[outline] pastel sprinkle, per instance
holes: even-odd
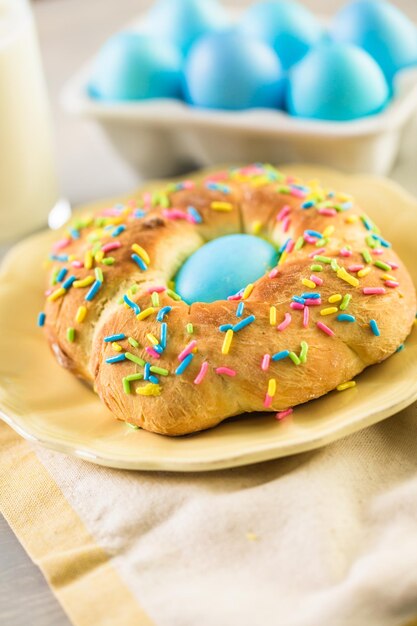
[[[276,386],[277,388],[276,380],[272,378],[268,380],[268,390],[267,392],[270,397],[274,397],[276,393]]]
[[[125,377],[128,382],[131,382],[143,379],[143,374],[141,373],[133,373],[135,374],[131,374]]]
[[[273,361],[279,361],[284,359],[289,356],[290,352],[288,350],[285,350],[278,352],[273,355],[271,357]]]
[[[151,396],[159,396],[161,392],[161,388],[159,384],[155,384],[151,382],[150,381],[147,385],[140,387],[139,386],[136,390],[137,395]]]
[[[336,319],[341,322],[355,322],[356,320],[355,316],[348,314],[339,314]]]
[[[299,359],[301,363],[305,363],[307,359],[308,349],[309,346],[308,346],[307,342],[303,341],[301,343],[301,350],[299,355]]]
[[[236,317],[241,317],[243,313],[244,307],[245,306],[244,302],[239,302],[238,306],[237,307],[236,313]]]
[[[277,315],[277,311],[275,306],[271,306],[270,308],[269,319],[270,325],[274,326],[276,325]]]
[[[179,361],[183,361],[186,357],[194,351],[197,345],[197,341],[196,340],[192,340],[192,341],[188,343],[186,347],[181,351],[177,358],[178,358]]]
[[[63,287],[59,288],[50,294],[47,299],[49,302],[54,301],[66,294],[66,291]]]
[[[121,362],[125,360],[126,358],[125,354],[120,354],[107,358],[105,362],[108,364],[112,364]]]
[[[271,279],[275,278],[279,273],[279,270],[277,266],[276,268],[274,268],[269,272],[268,277]]]
[[[90,301],[94,299],[94,298],[103,284],[99,281],[97,279],[93,284],[88,292],[85,297],[85,301]]]
[[[385,288],[381,287],[364,287],[362,291],[364,295],[382,295],[386,293],[386,292]]]
[[[310,313],[309,312],[310,310],[308,306],[304,307],[303,316],[303,327],[306,328],[307,328],[309,323],[309,319]]]
[[[330,336],[334,336],[335,334],[328,326],[323,323],[323,322],[320,321],[316,323],[317,326],[321,331]]]
[[[307,293],[303,293],[302,296],[301,296],[304,301],[304,304],[307,299],[312,299],[314,300],[319,299],[321,298],[321,294],[317,292],[305,292]]]
[[[405,349],[405,345],[403,343],[401,344],[400,344],[396,350],[396,352],[400,352]]]
[[[137,348],[139,347],[139,343],[132,337],[129,337],[128,339],[128,343],[133,347]]]
[[[119,343],[115,342],[114,342],[111,344],[113,349],[117,352],[121,352],[122,351],[122,347]]]
[[[233,327],[233,332],[237,332],[241,330],[250,324],[256,320],[254,319],[256,319],[254,315],[251,315],[246,318],[242,320],[235,325]]]
[[[119,225],[112,231],[111,235],[112,237],[116,237],[121,234],[125,229],[126,231],[126,226],[124,225]]]
[[[145,291],[150,294],[154,293],[158,293],[158,294],[163,292],[166,291],[166,287],[161,285],[159,285],[150,287]]]
[[[292,360],[295,365],[299,365],[301,362],[301,361],[298,356],[297,356],[295,352],[290,351],[288,357]]]
[[[349,284],[354,287],[357,287],[359,284],[359,280],[348,273],[344,268],[340,268],[337,272],[337,276]]]
[[[146,336],[147,340],[154,346],[159,345],[159,340],[151,333],[147,333]]]
[[[123,297],[123,301],[131,308],[132,308],[135,314],[138,315],[140,312],[140,307],[134,302],[125,294]]]
[[[356,386],[356,382],[354,381],[350,381],[340,384],[336,387],[337,391],[343,391]]]
[[[167,344],[167,340],[168,326],[166,322],[162,322],[161,324],[160,339],[160,346],[161,346],[164,351],[165,349]]]
[[[255,286],[251,283],[245,287],[242,297],[243,300],[247,299],[252,292],[254,287]]]
[[[117,333],[119,334],[115,334],[107,336],[104,338],[104,342],[109,343],[125,340],[126,336],[124,333]]]
[[[181,362],[179,366],[176,368],[175,373],[177,375],[181,375],[190,364],[194,356],[192,353],[189,353]]]
[[[345,294],[339,307],[342,311],[347,309],[352,298],[351,294]]]
[[[96,267],[94,271],[95,272],[95,276],[97,281],[103,282],[104,279],[102,269],[98,267]]]
[[[316,286],[321,286],[323,283],[324,282],[323,279],[314,275],[311,275],[310,278],[311,281],[315,283]]]
[[[135,253],[131,255],[131,259],[138,265],[140,269],[144,271],[147,270],[147,266],[145,262],[143,260],[138,254]]]
[[[39,327],[43,327],[45,323],[46,318],[46,314],[44,312],[40,312],[37,319],[37,324]]]
[[[201,215],[197,210],[196,208],[192,206],[188,206],[187,208],[187,212],[190,217],[195,224],[199,224],[203,222],[203,219]]]
[[[151,357],[158,359],[160,358],[160,354],[154,349],[158,346],[151,347],[146,345],[145,350]]]
[[[188,334],[193,334],[194,330],[193,324],[190,322],[186,324],[186,330]]]
[[[162,322],[164,318],[172,309],[172,307],[170,306],[166,306],[162,308],[161,308],[158,313],[156,317],[156,318],[158,322]]]
[[[155,312],[155,308],[153,307],[148,307],[135,316],[140,321],[144,320]]]
[[[171,289],[167,289],[166,292],[168,296],[172,299],[176,301],[180,301],[182,299],[180,295],[175,292]]]
[[[219,211],[230,211],[234,209],[233,205],[229,202],[213,201],[210,206],[212,210]]]
[[[377,323],[376,320],[372,319],[373,320],[370,320],[369,324],[372,331],[375,336],[379,337],[380,335],[381,334]]]
[[[152,292],[151,297],[152,306],[156,308],[159,306],[159,294],[156,292]]]
[[[132,251],[136,253],[146,264],[150,264],[150,258],[148,254],[144,248],[136,243],[133,243],[131,247]]]
[[[393,288],[395,288],[399,286],[399,282],[392,280],[386,280],[384,284],[388,287]]]
[[[269,354],[265,354],[262,359],[261,365],[261,369],[264,371],[267,371],[269,367],[270,361],[271,358]]]
[[[228,329],[226,332],[223,343],[221,351],[223,355],[224,355],[228,354],[230,349],[233,338],[234,332],[232,329]]]
[[[236,376],[236,371],[230,368],[224,367],[223,366],[215,369],[215,372],[218,374],[222,375],[223,374],[232,377]]]
[[[226,332],[230,329],[232,329],[234,328],[232,324],[223,324],[219,326],[219,331],[222,332]]]
[[[64,279],[68,271],[68,269],[66,268],[61,268],[58,273],[56,277],[56,282],[62,282]]]
[[[124,354],[125,358],[142,367],[146,366],[145,365],[145,361],[139,357],[136,356],[129,352],[125,352]]]
[[[159,375],[163,376],[167,376],[169,375],[169,371],[167,369],[159,367],[159,366],[152,365],[151,367],[150,365],[150,371]]]
[[[366,249],[361,252],[363,258],[365,262],[366,263],[370,263],[372,262],[372,258],[371,255],[368,250],[367,251]]]
[[[306,307],[300,302],[291,302],[290,304],[290,308],[294,310],[302,310]]]
[[[282,331],[284,330],[290,325],[292,318],[290,313],[286,313],[284,317],[284,320],[277,326],[277,330]]]
[[[311,280],[304,278],[301,281],[303,285],[307,287],[312,289],[315,288],[316,284]]]
[[[331,303],[336,303],[342,300],[342,295],[340,294],[333,294],[328,298],[328,302]]]
[[[109,242],[102,246],[101,250],[106,253],[119,248],[121,247],[121,245],[120,241],[115,241],[113,242]]]
[[[284,419],[293,413],[293,409],[292,408],[288,408],[288,409],[281,411],[277,412],[275,416],[275,418],[279,421],[283,420]]]
[[[75,288],[81,288],[86,287],[91,285],[95,280],[93,276],[88,276],[83,279],[74,281],[73,286]]]
[[[369,274],[371,272],[372,268],[368,266],[369,267],[366,267],[357,272],[358,277],[362,278]]]
[[[198,374],[194,380],[194,384],[198,385],[199,384],[203,381],[207,373],[208,369],[208,364],[205,360],[202,364]]]
[[[391,270],[391,266],[384,262],[379,260],[375,260],[377,261],[374,261],[374,266],[378,267],[378,268],[386,271],[390,271]]]
[[[323,269],[322,265],[318,264],[313,264],[310,266],[310,270],[313,271],[319,272],[323,271]]]
[[[315,254],[313,258],[314,258],[315,261],[326,264],[331,264],[332,260],[330,257],[323,256],[321,255]]]
[[[325,308],[320,311],[320,315],[325,316],[333,314],[337,312],[338,311],[338,307],[328,307],[326,308]]]
[[[131,392],[130,383],[127,379],[127,377],[123,377],[122,381],[123,389],[125,394],[130,394]]]

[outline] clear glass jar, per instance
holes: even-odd
[[[49,212],[57,200],[58,195],[52,143],[51,119],[34,22],[29,3],[25,0],[0,0],[0,242],[11,241],[46,224]]]

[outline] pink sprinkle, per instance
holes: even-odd
[[[277,330],[282,331],[286,329],[289,325],[291,322],[292,318],[290,313],[286,313],[283,321],[277,326]]]
[[[178,361],[183,361],[185,358],[187,356],[193,351],[197,344],[197,340],[192,340],[182,351],[178,356]]]
[[[296,182],[296,178],[294,176],[288,175],[285,180],[286,184],[288,185],[292,184]]]
[[[391,269],[394,270],[399,268],[399,265],[395,262],[387,261],[387,264],[390,265]]]
[[[305,299],[305,304],[307,307],[312,306],[318,306],[322,304],[321,298],[309,298]]]
[[[381,248],[377,248],[373,249],[371,253],[374,255],[382,255],[384,252],[385,251]]]
[[[265,397],[264,404],[263,404],[265,408],[270,408],[272,403],[272,397],[267,393]]]
[[[304,199],[306,196],[307,195],[306,192],[305,192],[300,189],[293,187],[291,187],[290,194],[292,196],[300,199]]]
[[[182,210],[173,208],[174,209],[163,209],[162,213],[167,219],[174,220],[179,219],[183,219],[187,220],[188,216],[188,214],[183,211]]]
[[[150,207],[152,203],[152,196],[150,192],[145,192],[143,196],[143,202],[146,207]]]
[[[286,410],[280,411],[276,413],[275,418],[279,421],[283,420],[285,418],[293,413],[293,408],[289,408]]]
[[[386,292],[385,288],[381,287],[366,287],[362,290],[364,295],[382,295],[386,293]]]
[[[290,304],[290,308],[294,310],[303,310],[304,308],[304,304],[297,302],[291,302]]]
[[[280,211],[277,215],[276,219],[277,221],[281,221],[285,218],[287,217],[290,212],[291,208],[289,205],[285,205]]]
[[[166,289],[166,287],[162,286],[152,286],[154,287],[149,287],[146,292],[150,294],[154,292],[159,293],[160,293],[164,292]]]
[[[327,325],[320,321],[316,323],[317,327],[321,330],[326,334],[330,336],[334,336],[335,334]]]
[[[352,251],[347,249],[348,248],[342,248],[340,251],[340,255],[344,257],[348,257],[352,256]]]
[[[384,283],[387,287],[394,288],[398,287],[399,286],[399,282],[390,280],[386,280]]]
[[[319,277],[315,275],[311,275],[310,278],[310,280],[316,284],[317,286],[321,286],[322,285],[324,281]]]
[[[279,271],[278,267],[276,267],[271,270],[268,275],[270,279],[272,279],[276,277],[278,275]]]
[[[119,216],[121,212],[120,213],[120,209],[114,208],[106,208],[108,209],[104,209],[101,213],[101,216]]]
[[[264,371],[267,371],[269,367],[270,363],[270,358],[271,358],[269,354],[265,354],[263,357],[261,365],[261,369]]]
[[[284,233],[286,233],[288,230],[289,226],[291,222],[290,218],[288,217],[286,217],[282,222],[282,228]]]
[[[148,346],[145,349],[147,353],[155,358],[159,359],[160,357],[160,356],[153,348]]]
[[[200,370],[194,381],[194,384],[200,384],[203,380],[208,370],[208,362],[206,361],[202,363]]]
[[[305,308],[304,306],[303,319],[303,327],[306,328],[308,327],[309,323],[309,309],[307,305]]]
[[[308,255],[310,257],[308,258],[313,258],[314,256],[323,254],[326,251],[325,248],[321,248],[315,251],[314,251]]]
[[[288,254],[292,252],[294,248],[295,244],[294,240],[290,239],[288,242],[285,250],[287,253]]]
[[[69,238],[65,238],[58,241],[53,244],[53,250],[55,251],[63,249],[71,243],[71,239]]]
[[[237,301],[242,299],[242,294],[240,294],[238,293],[227,297],[227,300],[230,301]]]
[[[75,260],[71,262],[71,265],[76,268],[82,268],[84,265],[84,263],[78,260]]]
[[[113,241],[115,242],[110,242],[106,244],[101,248],[103,252],[107,253],[108,252],[117,249],[121,247],[121,245],[120,241]]]
[[[350,272],[356,273],[357,272],[363,269],[364,269],[365,266],[361,264],[356,264],[348,266],[347,270]]]
[[[232,369],[225,367],[222,366],[215,369],[215,372],[218,374],[223,374],[232,377],[236,376],[236,371]]]
[[[53,288],[51,288],[47,289],[44,293],[45,297],[49,296],[53,291]]]
[[[335,209],[323,207],[323,208],[318,209],[318,213],[321,215],[329,216],[333,216],[337,215],[337,211]]]
[[[226,180],[228,177],[228,173],[225,171],[220,171],[212,174],[211,173],[209,178],[205,179],[205,183],[215,182],[217,181]]]
[[[185,180],[181,182],[182,189],[189,190],[194,188],[195,186],[195,185],[194,181],[190,180]]]
[[[304,239],[307,243],[312,244],[318,243],[316,238],[311,236],[307,234],[304,234]],[[318,254],[316,251],[315,254]]]

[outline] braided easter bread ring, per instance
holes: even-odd
[[[95,214],[75,218],[50,254],[52,266],[42,324],[58,362],[89,383],[117,418],[156,433],[181,435],[213,427],[228,417],[246,412],[281,411],[322,395],[350,381],[367,366],[385,360],[401,346],[411,330],[416,311],[416,297],[411,278],[387,240],[352,198],[335,190],[322,188],[316,180],[304,184],[268,166],[255,165],[161,186],[157,192],[140,194],[128,201],[104,207]],[[185,260],[209,240],[235,233],[254,233],[273,243],[279,251],[279,264],[229,299],[206,303],[185,304],[173,290],[172,280]]]

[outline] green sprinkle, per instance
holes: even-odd
[[[120,297],[117,301],[117,303],[121,305],[122,303],[123,305],[124,301],[123,297]]]
[[[290,192],[291,191],[289,186],[285,185],[281,185],[277,187],[277,192],[280,193],[285,194],[289,194]]]
[[[363,258],[366,263],[370,263],[372,262],[372,258],[368,250],[367,251],[366,249],[361,252]]]
[[[289,357],[293,362],[295,365],[299,365],[301,362],[300,358],[293,352],[289,352]]]
[[[132,423],[126,422],[126,425],[130,428],[134,430],[137,430],[141,428],[137,425]]]
[[[103,282],[104,279],[102,269],[98,267],[96,267],[94,271],[95,271],[95,275],[97,280],[101,282]]]
[[[339,307],[339,309],[343,311],[346,310],[350,302],[352,297],[351,294],[345,294],[343,298]]]
[[[186,328],[187,333],[189,334],[193,334],[194,330],[193,325],[192,323],[187,323]]]
[[[75,330],[73,327],[69,327],[68,329],[67,327],[67,340],[70,342],[74,342],[75,338]]]
[[[56,268],[53,272],[51,278],[51,284],[53,285],[57,284],[57,278],[60,271],[60,268]]]
[[[310,266],[311,271],[319,272],[323,271],[323,269],[322,265],[318,264],[314,264]]]
[[[91,251],[93,256],[101,249],[101,242],[98,242],[93,246]]]
[[[366,243],[367,244],[369,248],[373,249],[377,247],[378,246],[378,242],[370,235],[367,235],[365,239]]]
[[[102,263],[106,265],[113,265],[115,261],[114,257],[105,257],[107,258],[103,258]]]
[[[143,374],[141,373],[135,373],[125,377],[128,382],[132,382],[135,381],[140,380],[143,378]]]
[[[151,296],[152,306],[154,307],[158,307],[160,303],[159,298],[159,294],[156,292],[152,292]]]
[[[131,393],[130,384],[126,377],[125,377],[122,379],[123,389],[126,395]]]
[[[374,261],[374,265],[379,268],[385,271],[391,271],[391,266],[384,262],[379,260],[375,260],[377,261]]]
[[[319,255],[315,255],[314,258],[315,261],[318,261],[325,264],[330,264],[332,263],[332,259],[329,257]]]
[[[137,348],[139,347],[139,343],[132,337],[129,337],[128,339],[128,343],[134,347]]]
[[[304,243],[305,243],[304,238],[305,237],[301,236],[297,239],[297,241],[294,247],[294,250],[298,251],[299,250],[303,247]]]
[[[301,363],[305,363],[307,359],[308,347],[308,346],[307,342],[303,341],[301,343],[301,349],[299,357],[299,359]]]
[[[327,238],[321,238],[323,239],[319,239],[315,245],[317,247],[322,247],[326,245],[328,243],[329,239]]]
[[[150,369],[151,372],[158,374],[162,376],[167,376],[169,375],[169,371],[166,369],[156,366],[151,366]]]
[[[125,358],[143,367],[145,365],[145,361],[142,359],[134,355],[129,352],[125,352]]]
[[[135,284],[130,287],[130,292],[131,290],[132,294],[135,294],[136,293],[138,289],[138,285]]]
[[[151,200],[152,204],[152,206],[160,206],[163,208],[169,208],[170,206],[170,202],[169,198],[167,194],[163,192],[153,192]]]
[[[331,262],[331,267],[333,271],[337,271],[341,268],[340,267],[338,264],[336,259],[332,259]]]
[[[167,295],[173,299],[173,300],[178,301],[182,300],[181,296],[172,290],[171,289],[167,289],[166,292]]]

